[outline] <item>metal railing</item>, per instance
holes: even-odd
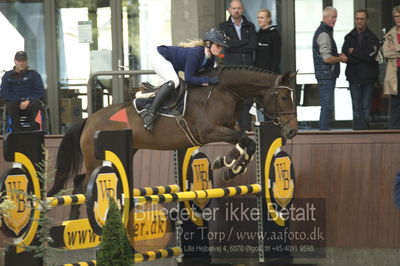
[[[151,70],[130,70],[126,71],[122,70],[117,70],[119,71],[99,71],[92,74],[90,76],[88,80],[87,87],[87,93],[88,101],[87,112],[90,116],[93,112],[93,102],[92,104],[93,98],[93,86],[94,82],[93,81],[96,77],[101,76],[119,76],[117,75],[123,76],[127,75],[131,76],[146,75],[156,74],[155,71]]]

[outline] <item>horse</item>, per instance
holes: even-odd
[[[286,73],[282,75],[258,68],[245,66],[222,66],[200,74],[219,77],[219,84],[206,87],[189,86],[186,100],[187,106],[179,124],[171,117],[159,116],[154,122],[154,127],[150,132],[143,127],[143,120],[130,101],[111,105],[101,109],[91,115],[86,119],[79,122],[66,132],[60,144],[56,161],[55,181],[47,196],[52,196],[64,188],[70,178],[74,178],[73,194],[85,193],[90,174],[101,162],[95,159],[94,152],[94,136],[96,131],[103,130],[119,130],[129,128],[133,131],[132,148],[134,154],[138,149],[173,150],[216,142],[224,142],[236,145],[229,153],[216,159],[213,164],[213,169],[225,167],[223,171],[223,179],[227,181],[245,172],[248,164],[252,158],[256,148],[255,142],[244,132],[237,129],[236,124],[241,103],[246,99],[253,99],[262,110],[264,114],[281,127],[281,135],[285,138],[291,139],[297,134],[297,117],[296,108],[292,98],[292,90],[289,86],[291,80],[295,74]],[[125,108],[129,123],[113,121],[109,118]],[[69,219],[79,219],[79,206],[72,205]],[[86,174],[79,174],[82,163],[82,158],[86,169]]]

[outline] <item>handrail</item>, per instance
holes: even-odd
[[[92,74],[89,77],[87,85],[87,89],[88,105],[87,109],[88,115],[91,115],[93,111],[92,104],[92,95],[93,87],[92,89],[93,79],[99,76],[128,75],[132,76],[156,74],[156,72],[152,70],[126,70],[128,71],[123,70],[119,70],[117,71],[99,71]]]

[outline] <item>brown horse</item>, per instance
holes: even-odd
[[[290,74],[281,75],[256,68],[240,66],[224,66],[200,75],[218,76],[220,81],[219,85],[207,87],[189,87],[187,99],[187,105],[183,120],[187,126],[187,131],[180,127],[174,118],[161,116],[157,118],[151,131],[147,131],[143,125],[143,121],[130,102],[111,105],[98,111],[73,127],[65,134],[59,148],[56,165],[57,170],[54,185],[47,195],[52,196],[60,190],[65,187],[68,179],[74,177],[74,194],[86,192],[86,188],[90,174],[100,163],[94,156],[93,138],[97,130],[117,130],[129,127],[133,132],[133,148],[135,153],[139,149],[173,150],[215,142],[225,142],[237,145],[228,154],[215,160],[213,168],[227,167],[223,174],[223,179],[228,180],[244,172],[255,151],[255,142],[244,133],[235,128],[241,102],[246,99],[254,99],[257,104],[262,107],[265,115],[269,117],[282,128],[281,135],[286,138],[293,138],[297,132],[297,120],[295,108],[292,99],[292,89],[289,88]],[[110,117],[125,108],[129,124],[110,120]],[[79,218],[79,206],[72,206],[70,218]],[[78,175],[82,162],[82,156],[88,175]]]

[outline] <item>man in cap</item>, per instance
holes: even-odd
[[[35,122],[35,119],[42,106],[40,99],[43,98],[45,92],[42,79],[39,73],[34,70],[29,69],[27,64],[28,60],[26,52],[22,51],[18,51],[15,55],[14,60],[15,65],[12,70],[6,72],[3,77],[1,84],[0,97],[6,101],[6,106],[7,114],[11,117],[12,123],[11,127],[13,132],[20,131],[22,130],[20,123],[21,110],[26,110],[28,114],[27,120],[31,125],[31,129],[35,130],[39,129],[39,124]]]

